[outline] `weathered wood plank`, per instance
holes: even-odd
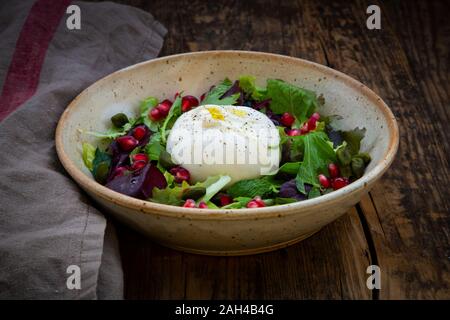
[[[126,297],[132,299],[371,299],[372,294],[366,287],[366,267],[372,263],[357,212],[353,209],[350,213],[325,228],[316,235],[298,244],[288,248],[269,253],[242,257],[212,257],[188,254],[162,247],[123,226],[119,226],[119,231],[126,286]]]
[[[399,122],[401,135],[400,150],[393,167],[375,187],[371,194],[371,202],[368,197],[360,204],[370,227],[383,276],[383,288],[380,292],[380,298],[448,298],[450,294],[449,230],[450,230],[448,177],[448,141],[445,137],[448,126],[448,70],[448,36],[437,32],[433,25],[443,20],[448,10],[417,2],[390,3],[383,6],[383,30],[369,31],[363,25],[366,2],[358,2],[359,5],[342,8],[340,3],[328,4],[323,11],[324,3],[317,5],[317,18],[324,34],[325,49],[330,62],[334,67],[359,79],[379,93],[392,108]]]

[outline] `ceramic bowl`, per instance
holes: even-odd
[[[61,117],[56,132],[56,145],[59,158],[66,170],[73,178],[100,206],[123,222],[144,233],[162,245],[189,252],[212,255],[240,255],[264,252],[290,245],[308,237],[345,213],[361,199],[390,166],[397,150],[399,135],[395,117],[381,98],[363,84],[342,73],[315,63],[295,58],[267,53],[236,51],[209,51],[168,56],[137,64],[115,72],[98,81],[86,89],[72,101]],[[319,111],[324,115],[339,115],[338,126],[345,131],[363,126],[367,131],[361,147],[362,151],[370,153],[372,160],[363,177],[341,189],[323,196],[305,201],[278,206],[253,209],[224,210],[183,208],[144,201],[117,193],[95,182],[83,163],[81,153],[82,141],[98,144],[98,140],[81,133],[79,129],[102,131],[109,127],[111,116],[118,112],[135,115],[140,101],[148,96],[155,96],[161,99],[172,98],[175,92],[183,91],[187,94],[199,96],[211,86],[225,78],[235,79],[242,74],[256,75],[258,85],[264,85],[267,78],[278,78],[324,95],[326,105]]]

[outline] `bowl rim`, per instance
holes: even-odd
[[[395,116],[383,100],[373,91],[357,80],[341,72],[320,64],[299,58],[278,54],[253,51],[229,50],[213,50],[184,53],[161,57],[138,63],[118,70],[98,80],[85,89],[72,100],[61,116],[56,129],[55,140],[57,154],[64,168],[75,181],[83,188],[106,201],[112,202],[117,205],[138,211],[144,214],[151,214],[161,216],[199,220],[256,220],[266,218],[280,217],[291,214],[300,214],[327,203],[335,202],[359,192],[375,182],[386,171],[393,161],[399,145],[399,131]],[[316,69],[328,76],[333,77],[358,91],[364,96],[373,102],[375,106],[381,110],[387,124],[387,128],[390,135],[388,146],[381,159],[374,167],[357,180],[345,187],[322,196],[308,200],[275,206],[261,208],[223,209],[210,209],[188,208],[156,203],[127,196],[112,190],[98,183],[93,179],[85,175],[72,161],[65,152],[62,137],[68,118],[78,105],[78,100],[94,88],[100,86],[109,79],[147,64],[193,57],[207,58],[212,55],[223,55],[231,57],[250,57],[269,58],[285,63],[290,63]]]

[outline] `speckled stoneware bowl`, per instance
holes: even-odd
[[[156,241],[166,246],[189,252],[213,255],[236,255],[253,254],[278,249],[295,243],[310,236],[346,212],[365,195],[390,165],[397,151],[399,135],[395,117],[384,102],[373,92],[361,83],[339,72],[321,65],[295,58],[265,53],[237,51],[209,51],[169,56],[138,64],[118,71],[98,81],[82,92],[68,107],[60,119],[56,133],[56,144],[58,155],[64,167],[77,183],[96,201],[109,212],[125,223],[143,232]],[[227,77],[234,79],[243,74],[250,74],[256,76],[258,84],[264,85],[267,78],[278,78],[322,94],[325,99],[325,106],[320,112],[325,115],[339,115],[343,117],[336,123],[345,130],[361,127],[368,129],[362,143],[362,150],[370,153],[372,160],[363,177],[342,189],[311,200],[278,206],[253,209],[225,210],[184,208],[147,202],[117,193],[95,182],[83,163],[81,153],[82,140],[98,145],[98,140],[81,134],[78,129],[102,131],[107,129],[112,115],[120,111],[130,115],[137,114],[139,101],[151,95],[161,99],[170,98],[178,91],[199,96],[211,86]]]

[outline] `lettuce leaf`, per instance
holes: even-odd
[[[202,186],[206,188],[206,193],[199,201],[209,202],[213,196],[225,187],[231,180],[230,176],[225,175],[223,176],[216,176],[210,177],[202,183],[197,183],[196,186]]]
[[[265,93],[265,89],[256,86],[255,82],[256,78],[254,76],[246,75],[242,75],[239,79],[239,85],[242,90],[252,99],[257,101],[261,101],[263,98]]]
[[[158,105],[158,99],[155,98],[150,96],[142,101],[139,108],[140,113],[139,122],[141,122],[147,126],[151,131],[156,132],[159,130],[160,124],[159,122],[155,122],[150,119],[148,115],[148,114],[150,110]]]
[[[173,103],[167,116],[160,130],[161,140],[161,142],[165,145],[167,137],[166,135],[166,131],[168,127],[169,122],[177,118],[181,115],[182,112],[181,107],[181,103],[182,99],[181,94],[177,96],[177,97]]]
[[[85,165],[92,173],[93,167],[93,161],[95,157],[95,154],[96,148],[90,144],[85,142],[85,143],[82,144],[82,158]]]
[[[148,156],[150,160],[159,160],[160,155],[162,151],[164,148],[161,144],[161,134],[158,132],[152,135],[149,141],[144,150],[145,152]]]
[[[236,103],[240,95],[239,93],[234,94],[230,96],[222,98],[223,95],[231,88],[233,84],[229,79],[225,79],[223,82],[216,86],[208,92],[204,99],[201,103],[201,105],[206,105],[210,104],[215,105],[232,105]]]
[[[267,92],[266,97],[271,99],[271,104],[270,106],[272,111],[277,114],[288,112],[294,115],[298,123],[304,123],[316,110],[319,104],[316,94],[313,92],[285,82],[281,80],[269,79],[267,82]]]
[[[327,173],[327,167],[329,163],[336,162],[336,154],[327,136],[324,132],[318,131],[320,132],[311,132],[305,135],[295,137],[303,142],[304,149],[303,152],[303,159],[296,177],[296,183],[298,190],[304,194],[306,194],[304,184],[306,183],[319,188],[320,186],[317,176],[321,173]]]

